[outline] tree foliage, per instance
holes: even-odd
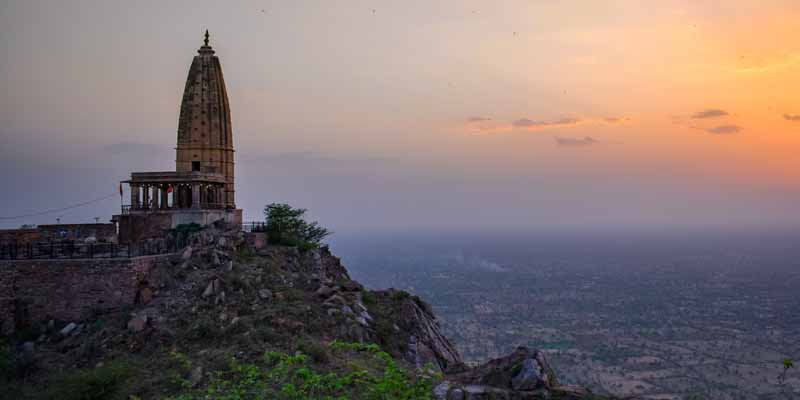
[[[294,208],[287,204],[281,203],[271,203],[265,207],[264,212],[266,219],[266,231],[271,242],[304,248],[315,248],[319,246],[324,238],[333,233],[321,226],[315,221],[310,223],[303,218],[307,210],[300,208]]]

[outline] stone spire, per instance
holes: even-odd
[[[235,208],[234,189],[234,154],[231,123],[230,108],[221,65],[214,51],[209,44],[209,34],[206,30],[203,44],[194,58],[189,70],[180,110],[176,155],[176,172],[188,172],[192,171],[224,175],[226,181],[223,201],[226,208]]]

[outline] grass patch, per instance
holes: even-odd
[[[134,370],[130,365],[122,361],[115,361],[101,367],[82,369],[67,373],[51,385],[47,395],[49,399],[72,400],[101,400],[123,398],[122,390],[127,384],[127,380],[133,376]]]

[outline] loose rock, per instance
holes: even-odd
[[[148,315],[140,315],[134,317],[129,321],[127,325],[128,329],[134,332],[141,332],[146,328],[148,320]]]
[[[66,336],[73,332],[77,327],[77,324],[70,322],[72,323],[67,324],[59,333],[64,336]]]
[[[185,250],[183,251],[182,255],[182,259],[187,260],[192,257],[193,252],[193,248],[191,246],[187,246]]]
[[[272,299],[273,295],[271,291],[267,289],[262,289],[258,291],[259,298],[260,298],[264,300],[268,300]]]

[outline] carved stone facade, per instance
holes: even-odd
[[[229,101],[220,62],[214,51],[208,44],[208,32],[190,67],[180,110],[177,139],[175,171],[159,172],[134,172],[126,183],[130,186],[130,204],[122,207],[122,213],[111,219],[119,224],[120,242],[125,243],[158,236],[164,229],[190,223],[205,225],[221,220],[231,223],[241,223],[242,211],[236,208],[234,184],[234,151]]]
[[[221,200],[226,208],[235,208],[234,191],[234,156],[230,109],[225,83],[220,62],[214,51],[207,43],[200,49],[194,58],[189,71],[180,110],[176,160],[176,172],[197,172],[213,174],[220,174],[224,176],[224,192]]]

